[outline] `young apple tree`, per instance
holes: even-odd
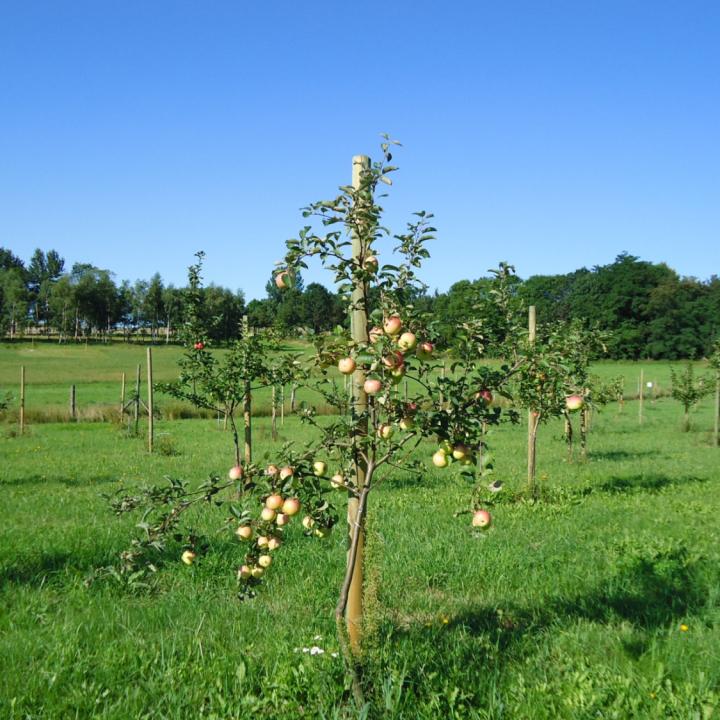
[[[247,465],[252,461],[252,440],[251,421],[253,392],[280,382],[295,382],[303,371],[297,356],[279,352],[279,341],[272,333],[254,334],[244,321],[241,337],[231,344],[227,352],[220,358],[210,350],[208,337],[202,320],[201,270],[204,253],[198,252],[198,262],[188,270],[187,315],[182,330],[182,338],[187,349],[179,361],[180,373],[178,380],[158,386],[160,390],[196,406],[222,414],[230,424],[235,450],[235,466],[240,467],[242,458]],[[241,406],[243,410],[244,438],[244,453],[241,457],[240,441],[235,414]]]
[[[693,363],[688,362],[683,372],[677,371],[672,367],[670,368],[672,385],[671,392],[672,397],[683,405],[684,413],[682,427],[683,432],[689,432],[690,428],[690,411],[698,402],[712,391],[712,385],[708,378],[704,376],[697,378],[695,376]]]
[[[475,466],[484,449],[486,427],[499,421],[500,409],[493,405],[493,393],[500,393],[513,368],[494,369],[478,365],[482,337],[475,327],[457,328],[465,351],[459,353],[449,376],[440,375],[432,327],[413,301],[426,289],[415,273],[429,254],[425,245],[435,237],[431,214],[419,211],[404,233],[393,235],[381,223],[383,209],[378,203],[377,187],[391,184],[391,143],[382,143],[383,161],[372,164],[364,155],[353,158],[353,181],[333,199],[310,204],[302,214],[311,221],[287,245],[287,254],[276,275],[278,288],[286,286],[290,277],[315,257],[330,271],[347,304],[350,317],[350,333],[329,335],[317,341],[315,389],[339,413],[320,419],[312,407],[302,408],[301,419],[315,428],[317,440],[296,456],[282,455],[278,464],[293,468],[293,485],[280,489],[282,498],[293,492],[305,506],[303,524],[308,534],[324,534],[329,528],[328,507],[320,488],[346,492],[349,542],[346,567],[335,611],[340,646],[351,673],[357,700],[362,694],[358,671],[362,645],[363,617],[364,532],[371,494],[383,481],[389,468],[415,468],[409,456],[425,437],[440,443],[432,461],[438,468],[456,462],[466,469]],[[249,551],[238,580],[250,591],[263,575],[257,570],[267,530],[262,516],[273,517],[266,500],[259,519],[252,520],[250,531],[260,536]],[[487,527],[490,514],[475,506],[474,526]],[[351,378],[350,413],[344,413],[348,396],[336,373]],[[395,244],[389,263],[380,261],[390,240]],[[485,452],[485,469],[489,471],[490,457]],[[405,393],[400,393],[399,383],[407,381]]]

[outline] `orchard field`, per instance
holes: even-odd
[[[130,435],[116,422],[32,422],[49,406],[66,412],[69,384],[78,385],[78,403],[119,404],[119,372],[126,371],[129,385],[146,349],[136,346],[67,347],[22,344],[3,347],[0,356],[0,390],[15,393],[20,364],[26,365],[29,427],[26,436],[15,436],[12,409],[6,413],[0,440],[0,480],[3,514],[0,530],[0,718],[295,718],[375,717],[390,718],[668,718],[705,720],[720,716],[720,454],[711,445],[713,401],[707,397],[693,413],[691,432],[680,432],[682,407],[668,397],[647,398],[641,426],[635,394],[640,370],[663,391],[669,389],[669,363],[601,363],[594,368],[605,377],[624,375],[627,400],[622,408],[613,403],[593,416],[588,461],[567,462],[560,421],[540,428],[538,470],[544,497],[539,503],[524,499],[526,427],[502,424],[491,435],[497,475],[505,484],[493,507],[493,527],[483,534],[473,533],[464,514],[470,489],[453,468],[438,471],[430,462],[433,446],[424,443],[415,453],[426,469],[421,473],[391,470],[376,492],[368,527],[366,642],[373,694],[365,710],[350,709],[332,613],[344,568],[345,533],[339,528],[323,541],[307,540],[296,527],[257,598],[242,603],[237,599],[234,571],[242,550],[230,535],[211,535],[212,550],[188,568],[179,562],[160,568],[157,585],[150,592],[105,582],[84,583],[94,568],[112,563],[127,543],[134,517],[115,518],[102,495],[175,476],[198,483],[213,473],[224,476],[232,461],[231,440],[214,419],[167,420],[158,396],[157,453],[149,455],[143,438]],[[261,395],[255,427],[256,456],[260,460],[283,442],[309,440],[310,429],[288,414],[275,444],[271,439],[266,397]],[[156,347],[156,382],[176,377],[177,348]]]

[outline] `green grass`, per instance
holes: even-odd
[[[547,500],[536,504],[516,499],[524,478],[525,428],[503,426],[492,435],[498,477],[507,484],[493,511],[494,527],[480,536],[470,532],[467,515],[453,516],[468,503],[469,489],[452,468],[441,472],[429,467],[430,445],[418,452],[428,469],[420,475],[393,471],[372,497],[367,570],[368,678],[373,684],[371,718],[715,718],[720,709],[720,454],[709,444],[713,413],[709,399],[693,414],[693,432],[680,433],[681,408],[667,398],[647,406],[645,424],[637,425],[637,403],[627,403],[623,414],[611,407],[594,418],[588,463],[567,463],[559,424],[541,427],[538,467]],[[199,482],[210,473],[225,473],[232,461],[231,438],[212,421],[159,422],[158,434],[174,455],[147,455],[143,438],[131,438],[111,423],[45,424],[32,426],[27,437],[0,437],[0,484],[5,518],[0,530],[0,668],[0,718],[233,718],[358,717],[345,700],[347,685],[337,651],[332,615],[344,564],[344,538],[339,530],[323,541],[305,539],[294,526],[256,599],[241,603],[235,597],[233,572],[243,552],[233,537],[212,535],[210,552],[189,569],[172,557],[151,593],[136,593],[105,583],[83,586],[91,569],[111,562],[127,543],[133,519],[113,517],[100,494],[176,476]],[[255,422],[258,459],[273,450],[266,418]],[[281,440],[307,440],[307,430],[291,417],[281,430]],[[206,516],[192,518],[198,528],[211,531]],[[316,645],[327,652],[313,656],[301,650]]]
[[[0,344],[0,393],[10,392],[13,397],[5,418],[14,421],[17,416],[21,364],[26,368],[26,413],[30,422],[54,422],[70,420],[69,401],[71,384],[76,386],[76,403],[79,420],[96,421],[116,420],[119,412],[122,373],[126,374],[126,398],[130,397],[135,385],[136,367],[141,366],[142,380],[141,395],[146,393],[146,346],[126,343],[61,345],[51,342]],[[625,395],[629,398],[637,395],[640,369],[644,371],[645,382],[654,382],[655,391],[644,391],[649,401],[654,392],[660,396],[670,391],[670,368],[683,364],[660,361],[640,362],[599,362],[592,370],[604,378],[625,377]],[[177,346],[153,345],[154,379],[156,383],[168,382],[177,378],[177,362],[183,351]],[[199,414],[196,410],[167,396],[158,395],[155,400],[159,412],[169,419]],[[270,411],[270,389],[262,389],[254,395],[255,414],[267,415]],[[302,353],[310,351],[309,345],[294,341],[286,344],[283,349]],[[318,397],[304,390],[297,394],[298,402],[305,400],[317,403]],[[705,363],[695,363],[699,371],[705,369]],[[289,388],[284,397],[287,408],[289,404]]]

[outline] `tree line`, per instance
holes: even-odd
[[[584,321],[610,333],[609,358],[679,359],[709,356],[714,339],[720,335],[720,279],[714,275],[707,281],[683,277],[663,263],[652,263],[623,252],[610,264],[559,275],[535,275],[523,280],[516,277],[511,291],[527,305],[534,305],[542,322]],[[158,272],[146,280],[116,282],[113,272],[87,263],[76,263],[68,270],[58,251],[37,249],[27,264],[8,249],[0,248],[0,334],[11,339],[42,335],[65,341],[121,337],[127,341],[142,338],[157,342],[173,342],[185,318],[188,288],[165,284]],[[292,287],[280,292],[271,277],[266,286],[266,297],[246,302],[242,289],[234,291],[211,283],[202,288],[202,305],[207,336],[218,344],[238,338],[243,315],[247,315],[252,327],[272,327],[284,335],[320,333],[348,323],[343,299],[317,282],[305,286],[299,273]],[[445,292],[423,293],[407,299],[433,318],[438,341],[452,344],[452,328],[478,314],[491,302],[492,278],[490,274],[475,280],[459,280]],[[488,337],[498,334],[488,328]]]

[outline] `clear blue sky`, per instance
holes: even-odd
[[[1,0],[0,5],[0,243],[27,260],[35,247],[56,248],[69,262],[88,261],[131,280],[159,271],[166,281],[182,285],[196,249],[207,251],[205,279],[261,298],[272,267],[303,222],[298,208],[328,196],[349,179],[351,155],[375,152],[383,130],[404,142],[396,158],[401,169],[386,205],[388,224],[399,231],[414,209],[434,211],[439,234],[423,276],[431,287],[444,290],[457,279],[479,277],[501,260],[513,262],[522,277],[608,263],[623,250],[704,279],[720,271],[720,4],[715,0],[488,2],[291,2],[116,0]],[[304,279],[330,282],[330,277],[313,270]]]

